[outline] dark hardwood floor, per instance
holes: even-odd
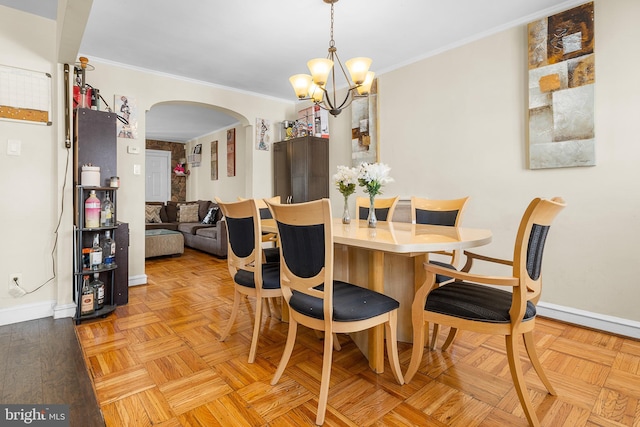
[[[0,404],[70,404],[70,426],[105,426],[87,370],[72,320],[46,318],[8,325],[0,326]]]

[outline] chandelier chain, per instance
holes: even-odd
[[[334,3],[331,3],[331,11],[330,30],[330,44],[329,42],[330,47],[335,47],[334,34]]]

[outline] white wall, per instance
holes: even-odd
[[[70,302],[71,276],[69,267],[58,273],[58,277],[52,281],[54,265],[51,254],[54,250],[55,231],[60,213],[60,197],[64,176],[64,167],[67,151],[60,136],[63,130],[61,110],[56,108],[51,119],[53,126],[47,126],[30,122],[15,122],[0,120],[0,173],[2,209],[0,209],[0,224],[2,243],[0,247],[0,324],[24,320],[32,316],[40,317],[52,315],[54,305]],[[0,5],[0,64],[52,74],[53,104],[57,102],[61,73],[55,62],[55,41],[56,29],[54,21],[25,14]],[[65,253],[58,252],[58,263],[70,265],[72,237],[70,225],[60,229],[59,249],[63,249]],[[44,284],[39,290],[18,299],[8,295],[8,277],[14,273],[22,273],[22,287],[28,291],[32,291]],[[21,140],[21,156],[8,156],[6,147],[8,139]],[[28,307],[26,313],[10,309],[18,305]],[[71,224],[72,218],[68,209],[62,219]],[[71,200],[70,178],[66,193],[67,200]]]

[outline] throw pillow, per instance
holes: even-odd
[[[202,224],[216,224],[217,214],[219,207],[215,206],[217,207],[211,207],[209,208],[207,213],[202,221]]]
[[[198,211],[198,204],[187,204],[185,205],[179,205],[179,213],[178,218],[179,216],[178,222],[199,222]]]
[[[160,211],[162,207],[161,205],[145,205],[145,222],[148,223],[161,223],[162,221],[160,217]]]

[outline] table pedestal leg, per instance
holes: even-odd
[[[368,345],[369,361],[369,365],[374,372],[379,373],[384,373],[384,325],[379,325],[369,329]],[[369,289],[373,290],[380,293],[384,293],[384,253],[380,251],[371,251],[369,255]]]

